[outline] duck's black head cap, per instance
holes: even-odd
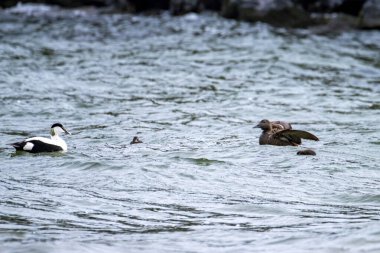
[[[58,127],[62,128],[63,130],[63,125],[60,123],[54,123],[51,127],[51,128]]]

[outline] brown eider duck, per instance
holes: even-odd
[[[262,119],[256,127],[257,128],[261,128],[263,131],[259,139],[259,144],[262,145],[290,146],[297,146],[301,144],[301,139],[307,139],[316,141],[320,140],[316,136],[308,132],[300,130],[293,130],[290,124],[286,122],[278,121],[271,122],[266,119]]]

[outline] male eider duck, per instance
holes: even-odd
[[[132,141],[130,142],[131,146],[132,144],[136,144],[143,143],[137,136],[134,136]]]
[[[301,144],[301,139],[307,139],[316,141],[320,140],[316,136],[308,132],[300,130],[293,130],[290,124],[286,122],[278,121],[271,122],[266,119],[260,121],[256,128],[261,128],[263,131],[259,139],[259,144],[262,145],[290,146],[297,146]]]
[[[67,152],[67,145],[65,141],[58,135],[61,133],[71,134],[63,127],[63,125],[59,123],[56,123],[51,126],[50,134],[52,138],[36,137],[28,138],[23,141],[10,144],[12,146],[18,151],[24,151],[32,153],[49,152],[53,152],[60,151]]]

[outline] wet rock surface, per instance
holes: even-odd
[[[314,23],[309,14],[297,4],[290,0],[280,1],[282,0],[257,0],[253,1],[249,0],[228,0],[223,3],[221,14],[225,17],[238,19],[246,21],[255,22],[259,21],[278,26],[301,27],[310,25]]]
[[[135,12],[139,12],[157,9],[168,9],[170,4],[170,0],[162,0],[158,1],[154,0],[123,0],[126,1],[122,4],[125,4],[123,5],[129,7],[129,9]],[[121,0],[117,0],[116,1],[120,1]],[[111,1],[115,1],[115,0],[113,0]]]
[[[322,12],[326,13],[339,12],[344,13],[355,16],[359,15],[361,9],[366,1],[367,0],[294,0],[293,2],[300,4],[302,8],[309,12]]]
[[[70,8],[74,8],[86,6],[103,7],[111,8],[116,11],[138,13],[164,10],[168,11],[173,15],[181,15],[192,12],[215,11],[225,18],[236,19],[251,22],[264,22],[275,26],[288,27],[297,27],[326,26],[321,30],[342,30],[355,28],[372,29],[378,29],[380,26],[380,0],[20,0],[5,0],[0,2],[0,7],[5,8],[11,7],[21,3],[33,3],[57,5],[63,7]]]
[[[104,7],[109,5],[111,1],[103,0],[2,0],[4,1],[0,1],[0,7],[5,8],[6,8],[18,5],[16,4],[29,3],[43,4],[56,5],[68,8],[76,8],[78,7],[87,6]],[[110,0],[115,2],[120,1],[124,1],[122,0]]]
[[[193,12],[199,12],[202,10],[202,6],[201,1],[197,0],[171,0],[170,6],[170,10],[171,14],[175,15],[179,15],[188,13]]]
[[[365,3],[365,4],[360,14],[360,20],[359,25],[361,28],[370,29],[379,29],[380,27],[380,0],[370,0]]]

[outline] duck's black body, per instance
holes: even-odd
[[[297,146],[302,143],[301,139],[306,139],[318,141],[319,139],[314,135],[308,132],[300,130],[293,130],[289,123],[279,121],[271,122],[268,120],[263,120],[255,127],[261,128],[263,131],[259,139],[259,144],[262,145],[290,146]]]
[[[52,152],[63,151],[63,148],[60,146],[55,145],[47,143],[46,144],[43,140],[39,140],[35,139],[36,140],[27,139],[27,140],[10,144],[12,146],[18,151],[26,151],[32,153],[48,152]],[[30,148],[32,149],[28,149],[28,145],[30,146],[32,146],[27,143],[30,143],[34,145]]]

